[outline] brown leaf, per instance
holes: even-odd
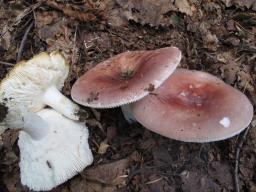
[[[72,62],[72,58],[74,50],[78,50],[74,41],[73,29],[69,28],[68,25],[68,20],[59,13],[38,11],[36,14],[36,30],[40,38],[47,43],[48,46],[47,50],[49,51],[60,50],[68,61],[70,63]]]
[[[148,24],[152,26],[167,25],[168,25],[172,24],[170,18],[165,18],[163,15],[172,10],[177,10],[176,8],[170,0],[163,0],[159,1],[151,0],[131,0],[125,1],[121,0],[117,0],[117,2],[122,9],[122,13],[124,17],[128,20],[132,20],[138,23],[144,24]]]
[[[243,7],[241,8],[246,7],[247,9],[251,9],[250,8],[255,11],[256,11],[256,1],[254,0],[222,0],[226,5],[228,7],[232,6]]]
[[[232,172],[231,168],[228,163],[223,162],[215,161],[211,163],[209,169],[209,175],[216,180],[223,186],[229,190],[233,190],[233,185],[234,187]]]
[[[186,0],[177,0],[179,1],[175,1],[175,4],[179,11],[188,15],[188,16],[192,16],[194,11],[195,11],[195,7],[189,4],[190,3]]]
[[[129,160],[127,159],[124,159],[110,163],[97,166],[89,169],[83,172],[82,171],[82,176],[91,181],[96,181],[103,184],[111,185],[124,186],[125,184],[126,179],[127,175],[127,169],[129,164]]]
[[[107,186],[97,182],[89,181],[87,183],[87,187],[85,192],[117,192],[119,191],[117,187],[118,186]]]
[[[212,33],[209,29],[210,27],[208,23],[204,22],[202,22],[199,26],[199,31],[200,31],[204,46],[207,48],[208,48],[212,50],[216,50],[217,48],[218,43],[219,41],[216,35]]]
[[[234,84],[235,80],[237,79],[237,75],[240,70],[239,64],[234,61],[235,60],[232,60],[228,61],[227,65],[223,66],[224,72],[224,74],[225,82],[229,84]]]
[[[98,154],[102,154],[101,155],[106,153],[108,148],[110,147],[109,143],[108,145],[106,139],[105,141],[103,141],[101,142],[99,147],[98,150]]]
[[[159,176],[155,174],[151,175],[149,177],[150,182],[149,180],[146,184],[148,186],[149,190],[149,191],[158,192],[175,192],[175,187],[170,186],[166,180]]]
[[[56,9],[63,11],[64,14],[70,17],[73,17],[81,21],[85,22],[94,21],[97,19],[97,15],[101,15],[100,11],[97,9],[89,9],[84,6],[80,6],[78,7],[74,5],[66,3],[59,2],[53,1],[46,1],[47,5]],[[81,10],[82,8],[82,12]]]
[[[181,174],[181,178],[183,183],[182,186],[182,190],[185,191],[194,192],[213,191],[221,191],[220,187],[215,181],[208,177],[207,176],[207,175],[201,172],[197,171],[183,171]]]
[[[88,184],[86,181],[79,177],[78,177],[74,179],[73,179],[70,184],[70,192],[87,192]]]

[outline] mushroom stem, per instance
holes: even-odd
[[[1,131],[1,127],[4,130],[8,128],[13,129],[19,129],[27,133],[34,140],[39,140],[43,138],[48,134],[49,130],[49,124],[43,119],[38,115],[36,113],[30,112],[24,107],[21,107],[17,106],[16,109],[9,109],[5,119],[5,122],[0,123],[0,133]]]
[[[124,116],[124,117],[129,124],[136,122],[137,122],[137,121],[134,116],[131,110],[131,108],[129,104],[125,104],[127,105],[122,105],[121,108],[122,112]]]
[[[78,117],[79,110],[79,106],[74,103],[66,97],[63,95],[61,93],[55,86],[50,86],[46,91],[43,97],[44,103],[49,106],[56,110],[56,111],[73,120],[79,120],[79,115]]]
[[[24,124],[23,127],[22,131],[24,131],[30,135],[32,139],[37,140],[39,140],[43,138],[48,134],[49,130],[49,124],[39,116],[37,114],[29,112],[27,112],[23,117]]]

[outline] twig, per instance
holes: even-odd
[[[120,38],[123,40],[126,40],[124,41],[130,42],[127,38],[120,35],[119,34],[112,31],[108,29],[105,30],[107,31],[111,34]]]
[[[13,67],[14,65],[14,64],[2,61],[0,61],[0,64]]]
[[[19,49],[17,57],[17,62],[20,61],[22,54],[25,43],[27,39],[27,37],[34,23],[35,22],[31,22],[27,29],[26,30],[22,39]]]
[[[246,137],[250,128],[250,125],[244,132],[240,141],[237,146],[237,148],[235,156],[235,168],[234,172],[235,186],[235,190],[236,192],[240,192],[239,175],[238,177],[239,165],[240,153],[244,143],[246,139]]]
[[[78,25],[75,26],[75,31],[73,41],[72,58],[71,56],[71,59],[72,65],[76,62],[78,57],[77,58],[78,52],[76,45],[77,35]]]
[[[163,178],[164,177],[159,177],[161,178],[158,178],[154,180],[150,181],[144,184],[146,184],[147,185],[155,183],[162,180]]]
[[[248,33],[252,35],[255,35],[255,33],[251,32],[243,27],[239,22],[235,21],[235,24],[243,30]]]

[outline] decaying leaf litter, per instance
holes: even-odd
[[[116,54],[129,50],[155,49],[171,45],[179,47],[183,55],[181,67],[209,72],[221,78],[227,83],[243,91],[255,105],[256,101],[255,83],[256,79],[255,55],[256,13],[256,2],[252,0],[242,1],[204,1],[184,0],[180,1],[164,0],[160,1],[146,0],[140,1],[136,0],[94,1],[68,1],[64,3],[60,1],[1,1],[0,16],[1,35],[0,46],[1,57],[0,61],[1,79],[18,59],[19,54],[22,59],[28,59],[35,54],[42,51],[62,50],[72,66],[71,72],[63,90],[64,94],[69,97],[71,88],[75,80],[98,63]],[[235,190],[234,176],[238,176],[241,191],[256,191],[255,173],[256,159],[256,136],[255,132],[256,120],[252,122],[249,132],[241,146],[242,137],[235,137],[226,141],[204,144],[189,144],[168,139],[153,133],[136,124],[132,125],[127,125],[121,114],[119,109],[99,110],[93,109],[91,113],[90,119],[87,123],[90,130],[90,145],[95,156],[94,164],[77,176],[52,191],[202,191],[231,191]],[[7,131],[0,140],[0,191],[28,191],[20,182],[18,165],[19,159],[19,151],[17,147],[17,133],[13,131]],[[235,173],[236,152],[241,145],[238,171]],[[32,26],[27,35],[26,31]]]

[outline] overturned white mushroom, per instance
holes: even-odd
[[[45,104],[50,106],[60,113],[71,119],[75,120],[79,120],[79,115],[82,112],[77,105],[60,93],[60,91],[64,84],[64,82],[68,75],[69,71],[69,66],[66,62],[63,56],[58,52],[53,52],[49,54],[44,52],[36,56],[26,62],[24,61],[17,64],[0,84],[0,103],[4,103],[5,106],[9,109],[16,109],[17,107],[22,105],[32,112],[36,112],[44,108]],[[87,115],[84,111],[83,115]]]
[[[49,130],[46,136],[39,140],[34,140],[30,135],[23,131],[20,132],[18,144],[20,149],[20,164],[21,180],[22,184],[27,186],[31,189],[36,191],[49,190],[63,183],[83,170],[87,166],[91,164],[93,160],[92,154],[88,144],[88,132],[87,127],[83,124],[66,118],[57,112],[51,109],[44,109],[36,113],[49,124]]]

